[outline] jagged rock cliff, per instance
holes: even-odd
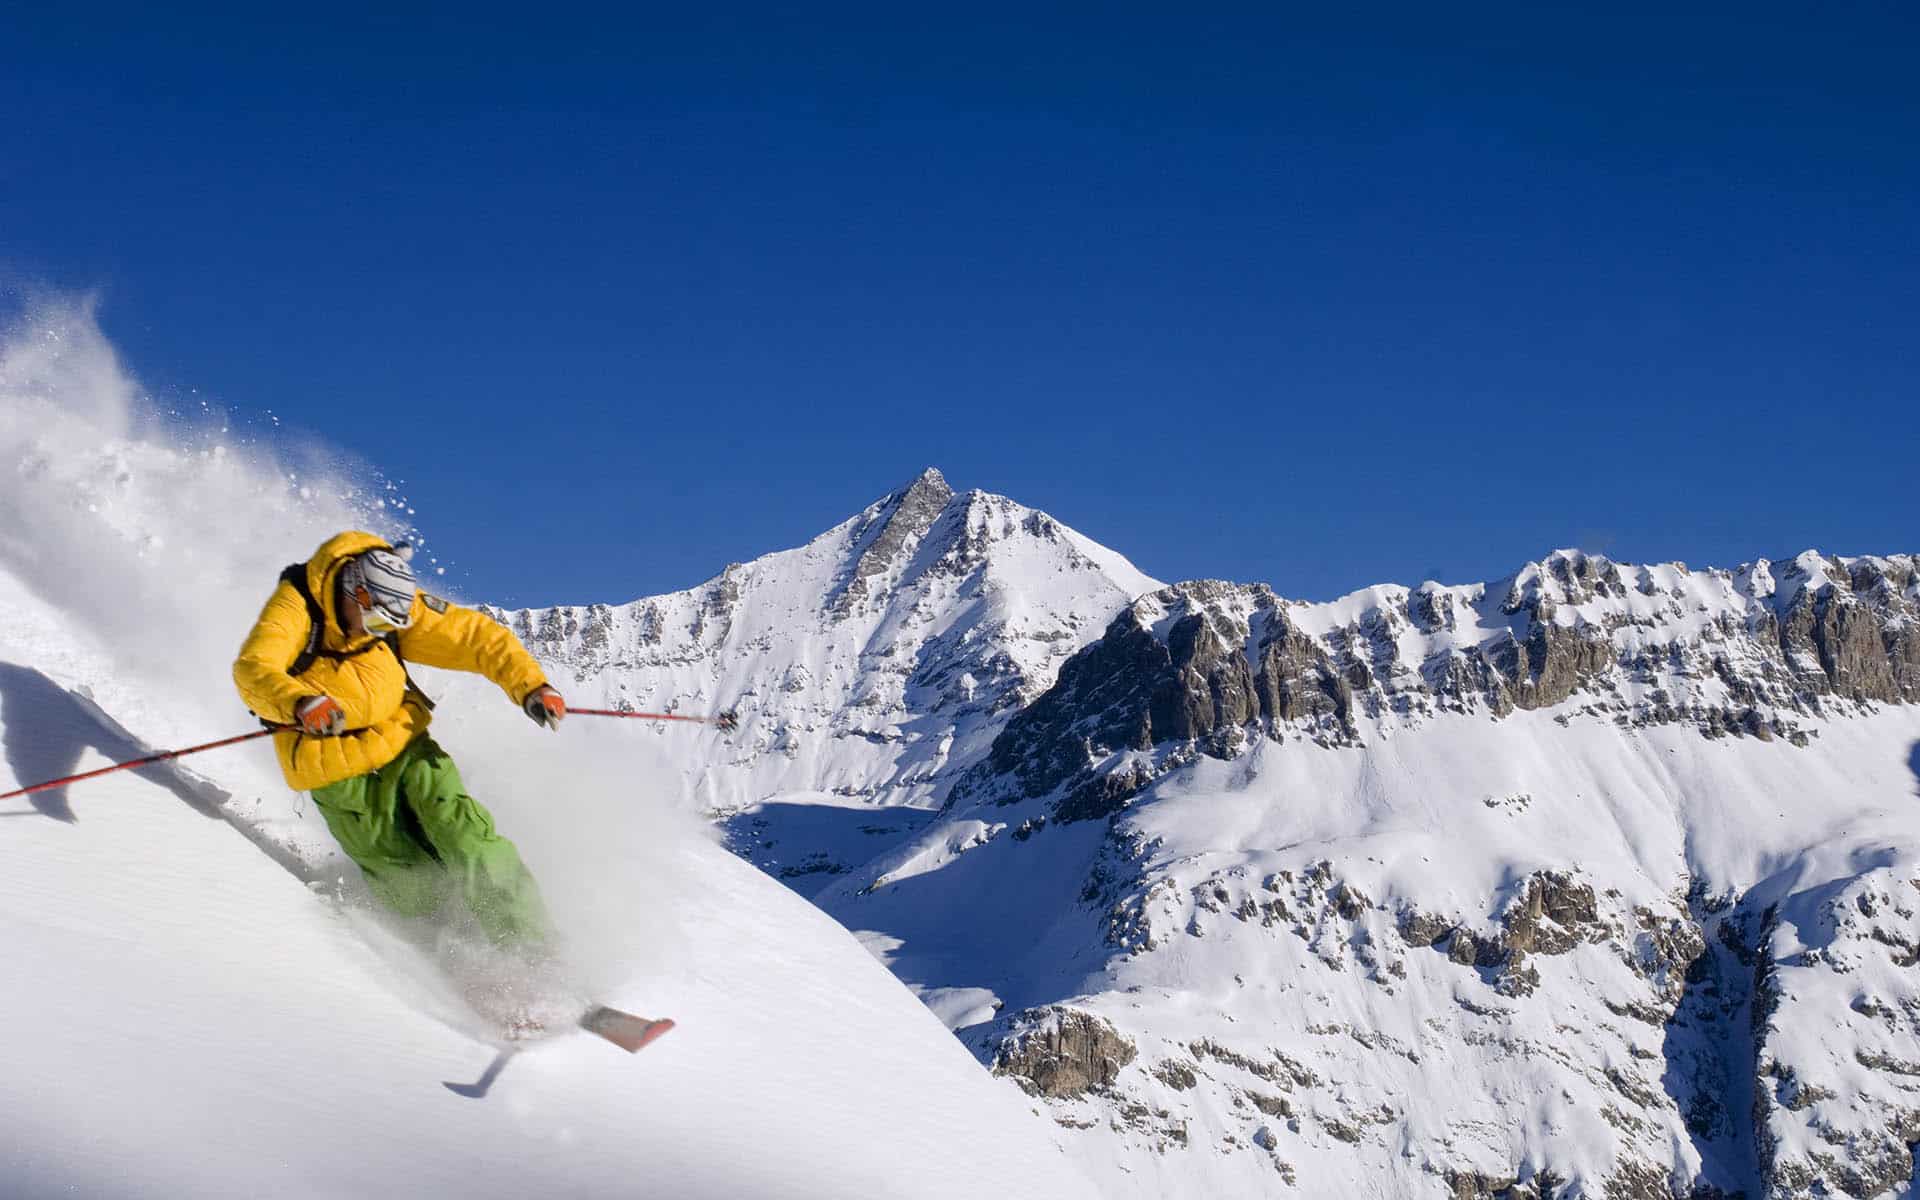
[[[1068,821],[1108,816],[1162,770],[1197,752],[1230,759],[1250,737],[1304,738],[1322,746],[1358,745],[1370,732],[1417,727],[1440,712],[1507,714],[1563,706],[1565,719],[1606,719],[1625,727],[1684,722],[1710,736],[1805,739],[1804,720],[1920,700],[1920,578],[1913,557],[1829,559],[1810,551],[1786,563],[1762,561],[1731,571],[1627,566],[1577,552],[1559,552],[1496,585],[1374,589],[1326,606],[1286,601],[1267,588],[1202,581],[1176,585],[1142,597],[1117,616],[1100,640],[1063,665],[1057,684],[1009,723],[959,794],[1021,798],[1060,791],[1055,818]],[[1176,747],[1157,764],[1111,769],[1113,755]]]

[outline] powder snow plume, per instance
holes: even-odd
[[[101,330],[92,298],[59,297],[37,301],[0,338],[0,564],[61,614],[66,628],[115,663],[117,694],[163,697],[167,709],[146,723],[112,703],[132,731],[157,746],[245,732],[251,724],[230,683],[231,660],[282,568],[342,529],[359,528],[424,543],[386,479],[334,447],[295,441],[282,431],[246,432],[211,408],[172,412],[145,393]],[[592,956],[659,957],[673,941],[665,929],[630,935],[632,913],[654,908],[669,889],[689,886],[677,848],[709,835],[679,805],[685,791],[678,772],[650,768],[647,744],[634,729],[592,728],[581,718],[556,735],[538,731],[490,683],[428,671],[415,671],[443,703],[434,732],[541,878],[560,923]],[[282,788],[263,745],[220,751],[260,788],[234,820],[260,825],[318,826],[308,805]]]
[[[0,340],[0,510],[0,563],[115,654],[124,666],[165,684],[176,698],[217,713],[233,709],[230,659],[280,569],[341,529],[360,527],[396,537],[406,532],[379,498],[380,484],[355,477],[343,457],[318,447],[277,447],[239,436],[212,411],[198,419],[162,412],[124,368],[97,323],[92,300],[60,299],[36,303]]]

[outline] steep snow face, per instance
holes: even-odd
[[[1811,746],[1707,738],[1675,724],[1629,732],[1523,712],[1497,723],[1453,714],[1357,749],[1255,739],[1229,760],[1200,755],[1145,787],[1108,819],[1058,823],[1039,799],[956,812],[954,826],[989,820],[1007,832],[959,857],[943,874],[828,892],[818,902],[852,926],[885,930],[929,988],[987,987],[1006,1003],[1003,1018],[962,1032],[984,1057],[1046,1094],[1062,1122],[1085,1129],[1090,1165],[1109,1157],[1142,1175],[1237,1195],[1278,1174],[1312,1194],[1488,1194],[1517,1181],[1528,1196],[1576,1182],[1592,1194],[1658,1197],[1696,1185],[1798,1196],[1844,1163],[1877,1162],[1875,1196],[1911,1171],[1908,1080],[1898,1072],[1920,1046],[1909,892],[1920,848],[1911,748],[1920,737],[1920,713],[1900,708],[1820,726]],[[959,947],[940,921],[966,893],[1046,914]],[[1034,1057],[1058,1033],[1063,1008],[1104,1022],[1106,1048]],[[1102,1088],[1061,1083],[1057,1060],[1106,1063]],[[1796,1001],[1754,1005],[1778,990]]]
[[[619,1005],[678,1017],[680,1028],[633,1060],[582,1034],[516,1057],[479,1101],[440,1086],[476,1083],[492,1056],[445,982],[367,916],[355,879],[308,802],[287,792],[260,742],[0,803],[0,1005],[10,1018],[0,1078],[0,1195],[367,1195],[403,1188],[410,1195],[956,1196],[1090,1193],[1052,1141],[1058,1130],[996,1080],[843,929],[716,845],[689,813],[682,775],[650,764],[640,729],[614,722],[542,734],[483,680],[424,673],[441,702],[434,732],[538,875],[564,934],[578,987]],[[286,461],[212,423],[186,430],[146,414],[83,310],[41,321],[0,356],[0,791],[249,728],[226,674],[233,652],[282,566],[343,526],[396,530],[407,514],[396,492]]]
[[[640,711],[739,709],[744,728],[736,738],[673,728],[648,748],[679,764],[708,811],[731,816],[734,837],[761,865],[787,878],[846,870],[939,805],[956,775],[981,759],[1009,716],[1051,684],[1061,661],[1092,640],[1133,597],[1161,586],[1123,559],[1039,512],[984,492],[955,493],[936,469],[805,545],[732,567],[700,588],[623,605],[522,611],[499,614],[548,665],[570,676],[575,697]],[[876,805],[890,810],[878,824],[871,819]]]
[[[483,1099],[463,1098],[441,1085],[482,1082],[494,1052],[470,1038],[471,1022],[351,905],[335,905],[215,818],[224,765],[200,762],[199,771],[111,777],[72,789],[72,822],[52,821],[9,801],[0,853],[0,937],[10,949],[0,995],[12,1025],[0,1087],[10,1135],[0,1141],[0,1194],[27,1199],[73,1194],[131,1197],[386,1194],[402,1179],[406,1195],[476,1197],[676,1195],[694,1197],[975,1196],[983,1178],[999,1193],[1092,1196],[1034,1118],[837,925],[752,868],[696,837],[645,860],[675,885],[667,902],[600,916],[648,929],[593,946],[609,1002],[679,1017],[680,1028],[633,1060],[584,1035],[544,1044],[510,1062]],[[19,665],[0,689],[0,741],[25,762],[74,746],[81,768],[102,764],[121,742],[62,680]],[[460,727],[446,737],[488,778],[486,747],[528,740],[517,729]],[[323,835],[308,819],[293,864],[328,879]],[[543,878],[559,883],[581,863],[536,856]],[[6,638],[0,658],[31,663],[34,656]]]
[[[1920,714],[1913,688],[1914,559],[1802,557],[1722,572],[1630,567],[1563,553],[1494,586],[1370,590],[1332,605],[1292,605],[1263,588],[1192,582],[1142,597],[1061,671],[1055,686],[1010,722],[937,822],[815,897],[929,995],[992,994],[1003,1010],[963,1021],[962,1037],[1088,1139],[1087,1163],[1119,1163],[1105,1185],[1128,1195],[1164,1188],[1243,1193],[1290,1180],[1311,1195],[1336,1193],[1666,1196],[1698,1188],[1772,1195],[1889,1195],[1910,1177],[1920,1126],[1908,1071],[1920,1057],[1915,869],[1920,866]]]

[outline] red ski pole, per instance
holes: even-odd
[[[288,727],[274,726],[245,734],[177,750],[167,751],[98,769],[36,784],[0,794],[0,800],[23,796],[91,779],[124,770],[133,769],[267,736]],[[570,714],[640,719],[684,721],[715,725],[724,732],[730,732],[738,728],[738,716],[731,711],[713,716],[701,716],[674,714],[575,708],[568,710]]]
[[[273,727],[179,750],[167,751],[130,761],[33,785],[5,793],[0,793],[0,800],[12,798],[47,790],[116,772],[144,766],[263,737],[279,731],[283,727]]]
[[[730,711],[713,716],[706,716],[568,707],[567,714],[639,719],[681,721],[715,725],[724,732],[730,732],[738,728],[738,718],[736,712]]]

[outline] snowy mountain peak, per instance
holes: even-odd
[[[910,484],[888,496],[863,512],[853,538],[858,552],[844,583],[837,588],[829,603],[831,611],[842,617],[867,594],[874,581],[892,572],[925,534],[953,498],[953,491],[937,468],[929,467]]]
[[[624,604],[497,612],[550,667],[564,670],[614,704],[650,711],[679,704],[737,708],[753,717],[754,737],[733,751],[749,771],[706,799],[716,809],[738,808],[792,790],[911,805],[936,803],[958,772],[980,757],[1007,716],[1049,686],[1061,661],[1095,637],[1133,596],[1162,586],[1117,555],[1038,511],[982,490],[956,493],[937,469],[930,469],[804,545],[731,567],[699,588]]]
[[[1575,549],[1559,549],[1539,561],[1526,566],[1513,577],[1503,608],[1504,612],[1539,611],[1543,605],[1578,604],[1625,586],[1621,570],[1606,558]]]

